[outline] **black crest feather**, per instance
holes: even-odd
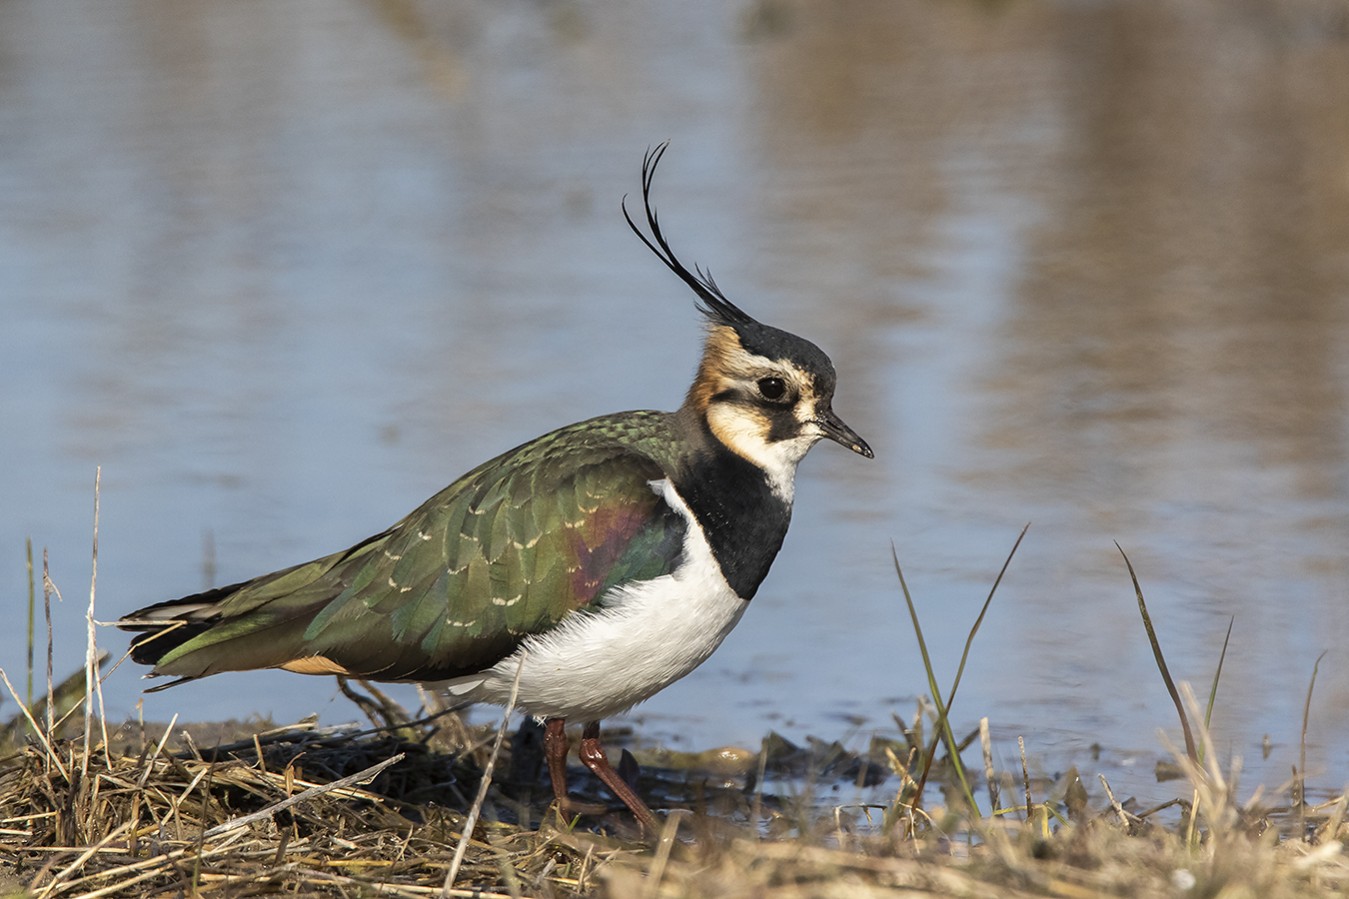
[[[690,287],[700,299],[699,310],[714,322],[732,326],[758,323],[754,319],[725,297],[710,273],[695,264],[692,272],[680,262],[662,232],[655,207],[651,199],[651,190],[656,169],[670,142],[664,141],[645,153],[642,169],[642,197],[647,225],[651,233],[650,237],[635,223],[626,206],[626,194],[621,204],[624,216],[631,229],[658,258]]]

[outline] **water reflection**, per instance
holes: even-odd
[[[104,616],[200,587],[202,533],[212,533],[222,582],[329,551],[383,527],[478,460],[561,423],[620,408],[677,405],[697,352],[698,327],[687,297],[626,233],[616,208],[648,143],[674,138],[659,199],[682,255],[711,264],[726,290],[755,315],[816,339],[839,363],[838,409],[878,450],[870,465],[822,447],[804,464],[793,534],[744,623],[707,666],[640,712],[695,745],[754,740],[768,726],[836,736],[850,715],[882,725],[924,688],[889,563],[893,537],[939,656],[953,670],[964,631],[1021,524],[1035,522],[977,647],[957,711],[1028,739],[1053,765],[1102,742],[1108,770],[1124,779],[1158,755],[1155,729],[1172,725],[1114,539],[1136,563],[1177,675],[1206,689],[1229,616],[1237,617],[1215,720],[1221,744],[1273,785],[1286,773],[1312,659],[1349,635],[1349,487],[1344,394],[1349,373],[1349,25],[1336,4],[940,4],[768,0],[736,9],[562,4],[299,3],[284,6],[13,4],[0,6],[0,311],[0,415],[0,546],[50,545],[65,594],[57,667],[76,665],[93,464],[105,465],[100,604]],[[251,674],[182,688],[147,700],[146,715],[351,714],[324,681]],[[1309,758],[1330,782],[1344,778],[1349,667],[1332,652],[1319,679]],[[115,709],[130,711],[140,684],[119,672],[108,688]],[[23,597],[22,563],[0,566],[6,596]],[[3,667],[21,668],[21,635],[0,637]],[[1268,732],[1276,750],[1262,769],[1257,746]]]

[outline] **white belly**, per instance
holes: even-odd
[[[516,706],[539,718],[557,717],[586,721],[598,720],[632,707],[690,672],[709,657],[738,622],[748,603],[735,594],[723,577],[709,547],[690,511],[667,480],[652,485],[689,522],[682,565],[671,575],[613,590],[603,599],[601,611],[575,613],[550,632],[527,639],[520,650],[483,673],[444,684],[449,693],[462,699],[506,704],[524,653]]]

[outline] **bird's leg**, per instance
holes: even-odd
[[[600,742],[598,721],[585,724],[578,752],[580,761],[602,781],[614,795],[625,803],[635,816],[648,834],[654,834],[657,828],[655,816],[633,790],[611,766]]]
[[[565,813],[569,803],[566,779],[566,762],[569,746],[565,731],[565,718],[550,718],[545,721],[544,752],[558,809]]]

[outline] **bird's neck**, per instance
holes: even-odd
[[[698,521],[728,582],[738,595],[747,600],[752,598],[768,571],[783,542],[791,516],[791,490],[783,491],[765,471],[720,443],[701,420],[691,422],[686,418],[684,424],[696,430],[690,445],[694,447],[674,478],[674,485]]]

